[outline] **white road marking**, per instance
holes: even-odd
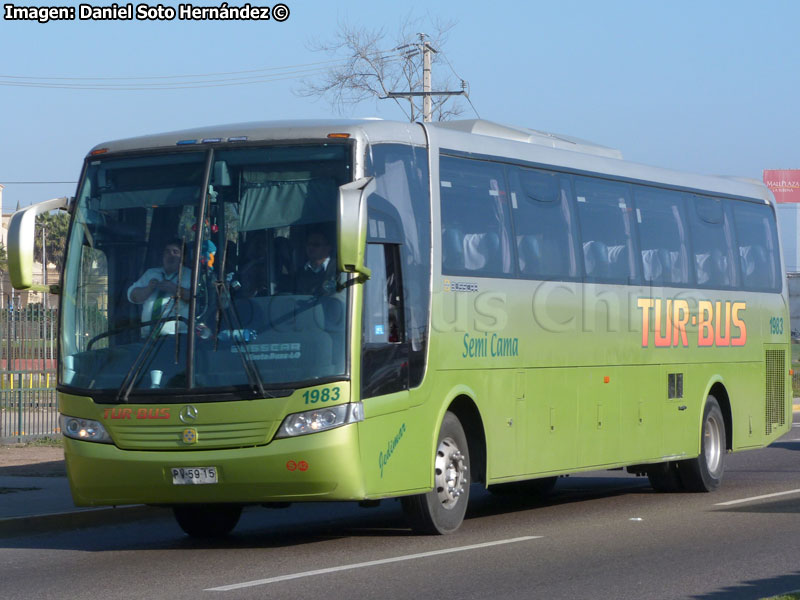
[[[800,493],[800,489],[795,489],[786,491],[740,499],[715,504],[715,506],[727,506],[749,502],[759,500],[776,497],[787,495]]]
[[[207,589],[203,591],[229,591],[295,579],[331,573],[399,562],[434,556],[483,548],[532,540],[541,538],[543,536],[526,536],[516,538],[433,551],[395,557],[315,570],[234,584]]]

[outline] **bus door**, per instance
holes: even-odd
[[[371,271],[370,279],[365,282],[362,321],[362,363],[361,367],[362,399],[408,390],[409,384],[409,345],[406,338],[400,250],[401,244],[368,243],[365,264]]]

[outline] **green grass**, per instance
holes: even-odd
[[[800,590],[795,592],[791,592],[771,597],[760,599],[763,600],[800,600]]]
[[[60,437],[56,438],[48,437],[44,437],[23,444],[27,447],[63,447],[63,439]]]

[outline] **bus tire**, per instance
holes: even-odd
[[[724,472],[724,460],[726,448],[726,435],[725,424],[722,412],[716,399],[713,395],[709,395],[706,401],[701,431],[701,441],[700,454],[697,458],[681,461],[679,465],[679,472],[685,488],[692,492],[707,492],[714,491],[720,486]]]
[[[223,537],[230,533],[238,523],[242,510],[242,506],[233,504],[221,504],[217,505],[207,504],[196,505],[192,504],[173,506],[174,515],[180,527],[187,535],[197,538],[218,538]]]
[[[654,465],[647,470],[647,475],[652,487],[656,492],[667,493],[672,493],[685,491],[685,489],[678,470],[678,464],[673,461]]]
[[[428,493],[404,497],[401,500],[404,512],[413,530],[425,534],[448,534],[457,530],[463,521],[469,498],[470,481],[469,472],[470,465],[467,439],[459,419],[452,412],[446,412],[439,433],[434,461],[434,488]]]

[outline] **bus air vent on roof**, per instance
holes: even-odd
[[[611,158],[622,159],[622,153],[618,150],[569,136],[544,132],[522,127],[510,126],[479,119],[460,120],[437,122],[429,124],[436,127],[510,140],[535,144]]]

